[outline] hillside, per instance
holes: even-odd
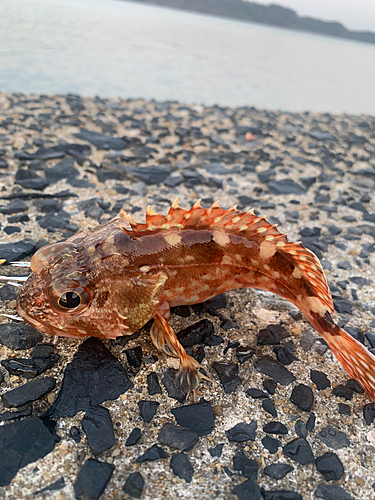
[[[331,36],[355,40],[375,44],[375,33],[366,31],[353,31],[349,30],[339,22],[325,21],[310,17],[300,17],[294,10],[273,4],[267,6],[240,0],[134,0],[143,3],[164,6],[208,14],[216,15],[229,18],[281,27]]]

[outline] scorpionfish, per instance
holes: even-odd
[[[19,315],[32,326],[48,334],[78,338],[93,336],[103,338],[131,335],[153,318],[150,336],[157,349],[179,359],[178,384],[187,393],[195,390],[202,375],[197,361],[186,353],[168,322],[170,307],[200,303],[226,291],[239,288],[252,287],[277,294],[297,306],[323,338],[349,375],[360,382],[372,400],[375,401],[375,358],[365,347],[334,323],[331,315],[334,311],[332,299],[323,270],[317,257],[300,243],[291,242],[263,217],[256,216],[253,211],[239,212],[235,207],[225,210],[216,202],[209,208],[202,208],[199,200],[188,211],[181,208],[175,199],[167,215],[159,215],[148,206],[145,223],[137,223],[123,211],[116,217],[90,231],[85,229],[65,241],[47,246],[37,251],[31,261],[31,275],[20,289],[17,307]]]

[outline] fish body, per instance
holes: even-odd
[[[66,241],[42,248],[31,259],[32,274],[19,291],[17,308],[19,315],[34,327],[49,334],[79,338],[90,336],[113,338],[122,335],[131,335],[152,318],[151,338],[158,349],[180,360],[179,382],[186,393],[195,389],[200,377],[199,364],[184,351],[168,321],[170,307],[199,303],[229,290],[250,287],[272,292],[288,300],[297,306],[325,340],[347,372],[361,383],[371,398],[375,401],[375,359],[363,346],[335,324],[331,316],[334,311],[332,299],[323,270],[316,256],[299,243],[292,243],[263,217],[257,217],[252,211],[241,213],[235,207],[224,211],[217,202],[207,209],[201,207],[199,201],[188,211],[182,209],[175,200],[166,216],[157,214],[149,207],[146,213],[146,224],[135,223],[125,211],[91,231],[83,230]]]

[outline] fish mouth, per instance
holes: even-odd
[[[37,330],[47,334],[56,336],[74,338],[84,338],[90,336],[89,334],[81,330],[77,333],[77,329],[66,327],[61,329],[53,326],[40,318],[33,317],[26,313],[26,312],[18,303],[17,308],[18,314],[24,321]]]

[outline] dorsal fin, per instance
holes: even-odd
[[[266,221],[265,217],[257,217],[252,210],[245,212],[239,212],[235,205],[227,210],[220,208],[218,201],[208,208],[201,207],[199,199],[188,211],[179,207],[177,198],[172,204],[167,215],[160,215],[153,211],[150,206],[146,209],[146,223],[137,223],[123,211],[118,221],[125,233],[134,238],[139,238],[146,235],[151,235],[162,232],[167,233],[189,229],[198,230],[205,230],[222,231],[240,236],[257,243],[265,255],[271,255],[277,252],[287,258],[309,282],[320,301],[330,312],[334,312],[332,299],[324,273],[318,258],[309,250],[303,247],[300,242],[288,242],[286,235],[279,232],[276,225],[272,225]]]

